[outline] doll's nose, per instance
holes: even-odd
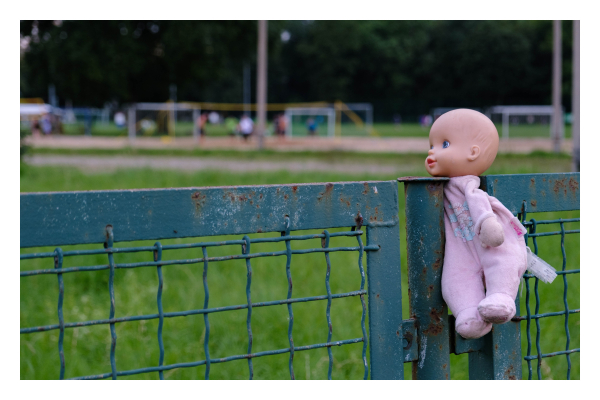
[[[434,153],[433,149],[429,149],[428,154],[429,155],[433,155]]]

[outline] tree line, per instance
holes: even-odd
[[[268,21],[268,101],[277,103],[315,101],[369,102],[373,104],[376,120],[389,120],[395,113],[408,118],[427,113],[434,107],[485,107],[495,105],[551,104],[552,68],[552,21]],[[251,67],[252,101],[255,93],[257,30],[257,21],[20,21],[21,51],[20,77],[21,97],[48,97],[48,85],[54,84],[61,106],[69,99],[75,106],[102,106],[107,102],[118,104],[147,101],[157,102],[169,100],[169,85],[177,85],[177,98],[181,101],[230,102],[241,103],[243,98],[243,71],[245,64]],[[572,21],[562,21],[563,84],[563,104],[569,112],[571,101]]]

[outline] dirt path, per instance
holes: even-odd
[[[26,142],[33,147],[42,148],[95,149],[119,149],[129,147],[143,149],[181,149],[236,150],[245,151],[256,150],[258,144],[252,139],[246,142],[239,138],[221,137],[210,137],[195,141],[192,137],[178,138],[163,137],[159,138],[140,137],[131,142],[125,137],[50,136],[50,137],[27,138]],[[281,152],[292,151],[337,151],[383,153],[427,153],[428,147],[428,138],[386,138],[364,137],[324,138],[303,138],[283,139],[269,137],[265,139],[265,148]],[[536,150],[552,152],[552,141],[548,138],[514,138],[501,141],[499,152],[504,153],[529,153]],[[573,150],[571,139],[563,141],[562,151],[569,153]]]
[[[120,168],[140,168],[167,169],[183,171],[191,171],[212,170],[238,172],[269,171],[285,170],[294,172],[305,171],[328,171],[352,174],[361,174],[365,173],[378,174],[404,174],[414,170],[414,166],[409,165],[395,164],[354,163],[342,162],[331,163],[307,159],[306,161],[271,161],[226,159],[213,157],[171,157],[149,156],[84,156],[62,155],[47,155],[37,154],[25,158],[26,162],[32,165],[73,166],[90,173],[110,172]]]

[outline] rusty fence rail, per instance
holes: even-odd
[[[446,178],[401,178],[405,188],[408,285],[410,316],[403,321],[400,262],[400,236],[397,182],[391,181],[288,185],[21,194],[21,247],[57,246],[54,251],[21,254],[21,259],[48,259],[49,268],[21,271],[21,291],[26,290],[28,277],[56,274],[58,282],[57,319],[55,324],[21,327],[21,335],[41,335],[50,330],[59,331],[57,350],[57,377],[61,379],[99,379],[150,373],[161,379],[167,370],[205,366],[205,378],[210,378],[210,365],[247,359],[249,379],[254,378],[253,358],[289,353],[289,377],[294,379],[294,353],[327,348],[329,361],[327,378],[331,379],[333,360],[331,347],[362,343],[363,378],[376,379],[404,379],[404,363],[412,363],[413,379],[450,379],[450,354],[469,354],[469,379],[521,379],[523,359],[528,369],[527,379],[543,379],[542,359],[558,356],[566,357],[568,379],[571,373],[571,355],[581,350],[571,347],[569,316],[580,312],[568,303],[568,278],[580,273],[579,266],[568,268],[564,237],[579,234],[579,218],[546,218],[544,213],[579,210],[579,173],[562,174],[492,175],[481,178],[481,188],[499,199],[528,228],[527,243],[537,255],[540,241],[559,236],[562,260],[554,286],[562,285],[563,309],[541,312],[540,286],[537,277],[524,274],[525,314],[503,325],[495,325],[491,333],[480,339],[466,341],[454,333],[454,320],[441,296],[441,277],[444,253],[443,189]],[[90,272],[103,270],[108,276],[109,318],[67,322],[63,316],[65,284],[64,275]],[[105,324],[110,340],[110,371],[86,376],[69,376],[63,341],[65,330]],[[115,276],[127,270],[138,270],[152,267],[157,273],[156,313],[115,318]],[[155,364],[124,370],[118,368],[116,324],[158,319],[157,342],[159,356]],[[206,358],[190,362],[164,363],[163,323],[167,319],[194,315],[203,319],[206,334],[202,337]],[[200,265],[203,272],[204,308],[165,312],[162,303],[164,281],[163,270],[173,265]],[[246,265],[246,303],[211,307],[207,277],[209,264],[238,259]],[[210,321],[221,312],[246,309],[247,352],[241,354],[209,354]],[[288,347],[253,352],[252,309],[280,305],[288,308]],[[286,275],[288,286],[287,298],[258,302],[252,301],[253,260],[266,257],[282,257],[281,270]],[[294,326],[294,303],[325,301],[324,314],[329,328],[326,341],[303,346],[294,346],[294,334],[307,327]],[[324,294],[310,297],[294,297],[291,265],[311,253],[323,253],[326,272]],[[337,300],[354,296],[361,303],[360,327],[363,335],[332,342],[331,304]],[[356,255],[355,273],[360,277],[360,285],[351,291],[332,293],[329,277],[332,265],[330,254],[350,252]],[[541,349],[541,319],[564,319],[563,345],[550,349]],[[239,235],[238,239],[163,245],[161,239]],[[66,257],[106,255],[104,264],[62,267]],[[200,249],[202,257],[190,259],[165,259],[162,254],[190,248]],[[133,263],[117,262],[123,253],[147,252],[152,260]],[[87,250],[63,250],[60,245],[93,244],[103,248]],[[141,240],[157,241],[151,246],[123,247],[114,244]],[[265,242],[280,245],[282,250],[259,253],[256,248]],[[209,257],[209,251],[217,246],[231,248],[230,255]],[[320,245],[305,249],[292,249],[292,243],[317,240]],[[335,241],[345,238],[356,239],[355,246],[336,246]],[[252,237],[247,235],[279,232],[279,237]],[[323,230],[316,234],[297,234],[293,232],[311,229]],[[526,337],[525,356],[521,348],[521,335]],[[540,226],[558,226],[555,230],[540,230]],[[535,299],[534,310],[530,305],[532,294]],[[523,296],[516,299],[518,311]],[[535,325],[535,341],[531,336]],[[31,312],[22,308],[20,314]]]
[[[254,377],[253,358],[289,353],[289,376],[294,379],[293,359],[296,352],[328,348],[329,365],[327,378],[331,379],[333,360],[331,347],[362,343],[363,376],[378,379],[399,379],[403,377],[403,357],[398,330],[401,325],[401,303],[397,185],[395,181],[235,187],[21,194],[21,247],[58,246],[53,252],[21,254],[21,259],[45,258],[54,264],[52,268],[21,271],[21,280],[41,275],[56,275],[58,280],[57,324],[22,327],[21,334],[38,335],[51,330],[58,330],[57,377],[61,379],[101,379],[155,372],[161,380],[166,370],[205,366],[205,378],[209,379],[211,364],[247,359],[249,379]],[[65,329],[76,329],[94,325],[107,325],[110,338],[110,371],[86,376],[70,376],[63,343]],[[109,310],[107,319],[65,321],[63,314],[65,285],[63,277],[68,274],[84,274],[93,271],[105,271],[108,275]],[[156,268],[158,279],[156,313],[115,318],[115,310],[120,306],[115,298],[115,276],[123,270]],[[115,324],[159,319],[156,345],[160,348],[156,364],[126,370],[119,369],[117,363],[118,341]],[[203,318],[205,326],[204,342],[205,360],[164,364],[163,322],[167,319],[195,315]],[[164,313],[162,298],[164,282],[163,270],[172,265],[195,265],[203,267],[204,308]],[[247,274],[246,303],[211,308],[207,279],[208,264],[226,260],[245,260]],[[247,353],[214,355],[209,353],[210,321],[215,313],[246,309]],[[252,311],[258,307],[287,305],[289,347],[253,352]],[[252,261],[264,257],[280,257],[286,260],[280,265],[288,280],[288,297],[264,302],[252,302]],[[327,341],[304,346],[294,346],[294,332],[306,327],[294,327],[294,303],[326,300],[324,316],[329,326]],[[309,297],[294,297],[291,261],[310,253],[323,253],[326,268],[325,294]],[[361,325],[362,336],[332,342],[331,304],[338,299],[357,296],[362,306]],[[329,280],[331,267],[330,254],[353,251],[357,256],[356,273],[360,278],[360,286],[351,292],[332,293]],[[188,244],[162,245],[161,239],[214,236],[216,235],[240,235],[240,239],[217,242],[204,241]],[[68,257],[106,255],[106,263],[63,268],[63,260]],[[194,247],[202,251],[202,257],[191,259],[163,259],[163,253]],[[118,263],[122,253],[145,252],[151,254],[152,262]],[[60,246],[73,244],[100,244],[103,249],[64,251]],[[135,240],[158,240],[153,246],[117,247],[115,243]],[[231,256],[209,257],[208,250],[217,246],[232,246]],[[279,243],[283,249],[273,252],[256,252],[255,248],[265,243]],[[320,246],[307,249],[292,249],[292,242],[316,240]],[[333,242],[344,237],[356,238],[355,246],[337,247]],[[280,232],[280,237],[251,238],[246,234]],[[293,230],[325,229],[320,234],[294,235]],[[367,306],[365,296],[369,295],[369,343],[366,326]],[[370,344],[370,369],[367,360],[367,343]],[[328,232],[333,228],[348,228],[340,232]],[[369,270],[365,273],[363,258],[368,262]]]

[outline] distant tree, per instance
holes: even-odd
[[[269,21],[268,102],[319,101],[372,102],[378,119],[389,119],[395,112],[414,117],[438,106],[484,107],[499,104],[549,104],[551,93],[552,21]],[[223,102],[242,102],[242,73],[245,63],[252,66],[252,91],[254,99],[257,21],[21,21],[21,37],[31,40],[21,59],[21,94],[25,97],[47,97],[48,84],[53,83],[61,100],[70,99],[76,104],[101,106],[105,101],[166,101],[169,97],[169,84],[177,84],[179,100]],[[563,105],[570,110],[571,38],[571,21],[563,21]]]

